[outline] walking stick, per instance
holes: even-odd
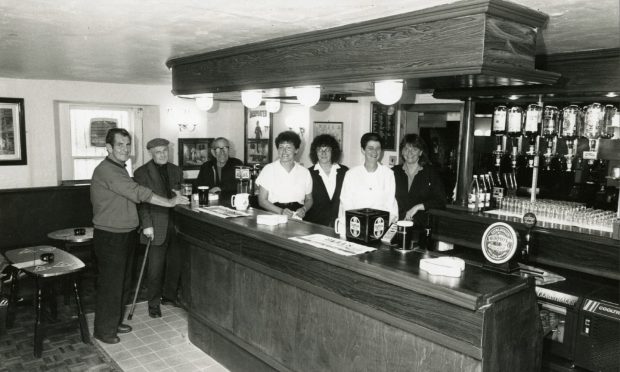
[[[150,246],[151,242],[151,238],[148,238],[144,256],[139,276],[138,281],[133,300],[131,308],[127,318],[127,320],[131,320],[132,319],[135,308],[136,303],[140,288],[143,275],[148,256]]]

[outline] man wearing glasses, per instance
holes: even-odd
[[[236,193],[237,183],[235,177],[235,167],[244,165],[242,161],[236,158],[229,156],[230,150],[230,145],[228,140],[223,137],[218,137],[211,143],[211,149],[212,159],[202,164],[196,182],[196,186],[209,186],[209,193],[220,193],[229,195]]]

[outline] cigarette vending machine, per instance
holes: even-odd
[[[613,288],[601,288],[586,296],[580,308],[575,343],[575,365],[592,371],[615,372],[620,371],[620,320],[619,287]]]

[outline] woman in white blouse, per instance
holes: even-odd
[[[390,212],[390,222],[396,221],[398,217],[398,208],[395,197],[395,181],[394,174],[390,168],[379,163],[382,153],[382,148],[383,140],[377,133],[366,133],[361,138],[361,151],[364,156],[364,164],[352,168],[346,173],[343,184],[340,198],[341,202],[340,205],[339,218],[344,221],[345,211],[354,209],[369,208]]]
[[[278,160],[266,165],[258,176],[256,183],[259,187],[259,204],[263,209],[291,217],[296,216],[303,219],[307,210],[311,208],[313,203],[312,196],[312,179],[308,170],[294,160],[301,144],[301,140],[298,134],[292,131],[283,131],[275,139],[278,155]]]

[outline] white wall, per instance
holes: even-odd
[[[154,105],[159,107],[160,124],[153,125],[145,118],[143,133],[147,140],[156,136],[167,138],[175,145],[179,134],[177,124],[179,120],[186,119],[199,123],[194,133],[206,133],[206,116],[198,111],[193,102],[176,98],[170,92],[171,86],[157,86],[112,84],[66,81],[14,79],[0,78],[0,97],[24,98],[27,152],[27,165],[19,166],[0,166],[0,189],[26,187],[57,186],[61,178],[57,166],[60,156],[58,135],[60,131],[56,124],[55,101],[109,104],[138,105]],[[172,152],[176,163],[176,145]]]
[[[193,100],[175,98],[170,92],[171,86],[157,86],[66,81],[14,79],[0,78],[0,97],[24,98],[27,151],[27,166],[0,166],[0,189],[30,187],[57,186],[61,180],[60,154],[60,132],[66,133],[68,123],[60,123],[57,107],[59,102],[67,102],[145,106],[156,106],[160,117],[145,115],[143,127],[143,138],[133,139],[142,146],[151,138],[162,137],[172,141],[171,156],[174,163],[178,164],[177,138],[198,138],[223,136],[230,139],[232,146],[232,155],[244,160],[244,108],[240,102],[216,102],[213,108],[207,112],[198,111]],[[297,104],[282,104],[281,110],[273,115],[273,136],[291,127],[298,133],[301,126],[305,131],[299,160],[306,166],[310,165],[308,150],[313,137],[312,128],[313,121],[343,121],[343,163],[353,167],[363,162],[359,144],[360,136],[370,130],[370,103],[374,97],[358,98],[359,103],[322,103],[309,109]],[[192,131],[179,131],[178,123],[197,124]],[[383,164],[387,163],[389,153],[383,157]],[[145,154],[144,162],[151,158]],[[278,155],[274,147],[274,159]]]

